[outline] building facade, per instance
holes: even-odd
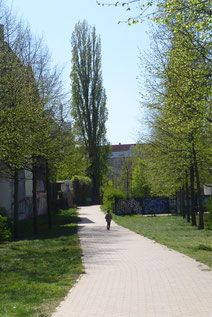
[[[124,183],[122,184],[124,188],[125,186],[128,193],[129,189],[129,181],[130,175],[131,163],[129,160],[133,155],[133,148],[135,148],[136,144],[119,144],[117,145],[112,145],[112,151],[110,156],[109,165],[109,170],[108,177],[112,182],[112,184],[116,187],[120,187],[120,176],[124,169],[125,169],[127,174],[124,180],[128,180],[124,187]]]

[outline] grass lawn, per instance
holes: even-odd
[[[195,227],[193,227],[189,224],[182,217],[173,215],[165,216],[148,216],[148,217],[140,215],[124,216],[119,216],[113,215],[113,220],[115,220],[117,224],[119,224],[137,233],[154,240],[160,243],[187,255],[194,258],[199,261],[207,265],[212,269],[212,231],[208,230],[199,230]]]
[[[31,233],[32,229],[32,220],[22,222],[20,228],[20,241],[5,243],[0,245],[0,317],[16,317],[35,316],[44,317],[49,315],[59,303],[76,281],[76,280],[83,271],[83,267],[81,261],[81,250],[77,233],[77,223],[79,219],[75,209],[72,209],[64,211],[62,210],[53,217],[53,226],[51,231],[47,229],[47,221],[46,216],[39,217],[39,235],[34,238]]]

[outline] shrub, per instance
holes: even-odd
[[[7,227],[11,230],[12,226],[12,221],[11,214],[10,216],[6,208],[2,207],[0,207],[0,215],[5,218],[6,218]]]
[[[79,205],[86,205],[88,204],[91,197],[92,186],[92,182],[90,178],[89,177],[79,176],[73,176],[71,180],[71,191],[74,203],[74,204]]]
[[[212,230],[212,196],[207,200],[206,204],[206,208],[209,213],[206,218],[206,222],[208,229]]]
[[[0,243],[4,241],[10,240],[11,238],[11,233],[9,229],[7,221],[7,217],[2,217],[4,216],[0,215]]]
[[[7,217],[8,213],[6,209],[7,208],[1,207],[0,208],[0,215],[4,217]]]
[[[105,189],[104,187],[103,200],[104,209],[114,211],[115,209],[115,199],[118,198],[126,198],[126,195],[122,192],[120,190],[116,189],[115,188],[111,186],[107,186]]]

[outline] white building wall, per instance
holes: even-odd
[[[204,185],[204,195],[212,195],[212,184],[210,185]]]
[[[19,214],[19,220],[21,220],[28,217],[28,216],[32,214],[32,178],[29,172],[22,170],[19,173],[18,199],[19,203],[18,202]],[[14,180],[8,176],[1,175],[0,178],[0,207],[4,207],[8,212],[8,215],[12,217],[13,219],[14,199]]]

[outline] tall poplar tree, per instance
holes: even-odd
[[[93,189],[93,200],[97,202],[100,196],[100,189],[107,166],[108,149],[106,137],[106,129],[105,124],[107,119],[106,96],[105,90],[103,87],[101,65],[101,44],[100,37],[97,37],[95,27],[90,27],[86,21],[77,23],[73,32],[71,40],[72,48],[72,70],[70,75],[71,81],[72,98],[71,103],[71,113],[73,120],[73,124],[79,143],[85,150],[85,152],[88,157],[88,165],[87,174],[92,179]]]

